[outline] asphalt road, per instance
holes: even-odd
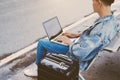
[[[42,26],[42,22],[52,17],[57,16],[58,16],[59,19],[62,26],[63,27],[81,19],[84,16],[92,12],[92,0],[0,0],[0,56],[7,54],[12,53],[23,48],[27,46],[44,36],[45,36],[45,33]]]

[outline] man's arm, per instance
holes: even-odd
[[[70,38],[76,38],[80,36],[80,33],[74,33],[66,32],[64,33],[56,39],[57,41],[62,42],[69,45],[71,42]]]
[[[58,42],[62,42],[68,45],[72,44],[71,43],[71,40],[66,36],[60,36],[56,39]]]
[[[80,33],[76,33],[66,32],[61,35],[66,36],[70,38],[76,38],[80,36]]]

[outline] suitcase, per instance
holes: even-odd
[[[78,62],[70,59],[65,55],[59,54],[50,54],[46,55],[44,59],[42,59],[40,63],[38,65],[38,80],[78,80],[78,76],[79,68]]]

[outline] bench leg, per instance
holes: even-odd
[[[85,79],[79,72],[79,79],[77,80],[85,80]]]

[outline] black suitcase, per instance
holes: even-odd
[[[38,65],[38,80],[78,80],[78,78],[79,66],[77,61],[74,61],[70,59],[65,55],[59,54],[48,54],[48,56],[47,54],[43,60],[41,60],[41,61]]]

